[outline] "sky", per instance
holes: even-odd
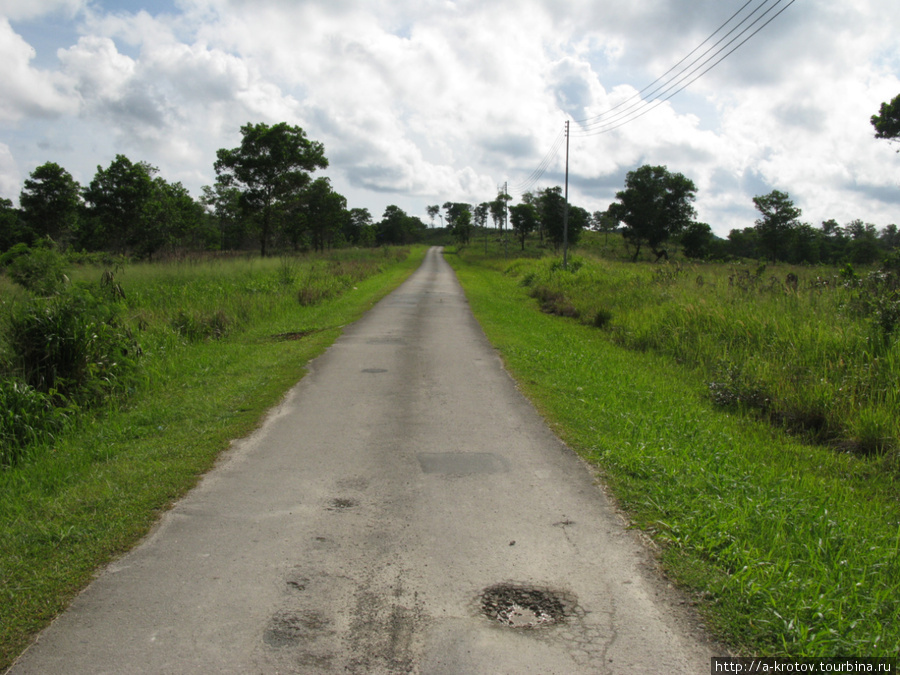
[[[0,196],[17,203],[24,179],[40,164],[56,161],[84,186],[119,154],[154,165],[165,180],[181,182],[196,197],[215,180],[216,149],[238,147],[242,124],[288,122],[323,144],[330,166],[322,171],[353,208],[368,208],[377,221],[389,204],[429,221],[425,207],[450,201],[476,204],[494,199],[504,184],[517,200],[523,191],[563,185],[568,140],[570,202],[592,212],[608,208],[629,172],[645,164],[663,165],[690,178],[697,187],[697,217],[720,235],[755,224],[753,197],[776,189],[789,194],[807,222],[862,220],[880,227],[900,221],[900,146],[875,138],[869,118],[900,92],[900,2],[893,0],[685,0],[83,0],[0,0]],[[695,59],[754,9],[759,10],[743,27],[769,9],[755,36],[668,100],[652,103],[653,83],[692,53]],[[660,92],[664,98],[691,81],[691,75]]]

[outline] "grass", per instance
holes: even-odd
[[[609,299],[590,307],[576,294],[568,295],[579,319],[540,311],[542,300],[531,295],[543,272],[531,266],[554,264],[486,259],[472,248],[463,255],[447,255],[456,270],[478,320],[510,370],[562,439],[598,468],[624,511],[659,545],[660,559],[669,576],[691,591],[712,632],[741,654],[775,656],[896,656],[900,648],[900,630],[895,619],[900,579],[900,513],[895,474],[882,456],[850,453],[806,442],[739,407],[723,408],[711,400],[703,370],[647,338],[622,340],[625,331],[595,328],[596,311],[605,307],[611,316],[600,322],[604,327],[648,325],[623,315],[626,304],[646,316],[666,316],[665,300],[649,278],[637,281],[620,270],[593,269],[593,296]],[[635,275],[652,275],[649,266],[632,266]],[[678,291],[666,285],[662,291],[678,303]]]
[[[130,396],[87,415],[52,444],[33,448],[25,460],[0,472],[0,670],[9,665],[29,642],[91,579],[96,569],[132,547],[150,528],[161,512],[191,488],[233,439],[245,436],[302,376],[309,360],[324,350],[352,322],[407,277],[421,263],[425,248],[379,254],[377,259],[343,253],[335,260],[264,260],[204,261],[171,265],[137,265],[115,275],[126,294],[129,318],[143,347],[144,381]],[[323,282],[331,289],[313,304],[301,304],[299,295],[310,268],[326,267],[346,277],[336,293],[333,277]],[[172,320],[180,315],[202,318],[222,316],[223,331],[184,332]],[[99,270],[86,268],[72,275],[97,276]]]

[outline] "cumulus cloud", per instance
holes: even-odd
[[[61,129],[70,129],[80,152],[90,138],[106,152],[134,152],[195,191],[211,180],[215,149],[237,145],[240,126],[249,121],[296,123],[325,145],[335,188],[349,190],[376,214],[387,202],[415,204],[490,200],[502,182],[521,183],[539,166],[567,120],[592,119],[633,98],[709,36],[738,8],[713,0],[688,3],[660,0],[614,3],[574,0],[563,7],[553,0],[442,1],[434,0],[314,0],[291,4],[276,0],[180,0],[165,11],[131,11],[115,2],[98,5],[75,0],[0,0],[12,21],[74,15],[79,39],[59,46],[57,72],[32,67],[33,49],[0,20],[0,55],[11,74],[0,83],[0,124],[27,123],[35,146],[64,148]],[[571,158],[573,202],[593,210],[607,207],[628,172],[643,163],[663,164],[692,178],[699,187],[697,209],[719,234],[753,224],[752,196],[777,188],[790,192],[812,222],[827,217],[893,221],[894,201],[885,197],[896,183],[897,157],[886,143],[874,141],[868,120],[880,103],[900,93],[900,52],[895,39],[900,23],[895,0],[826,1],[794,4],[757,36],[682,93],[638,118],[625,114],[621,128],[572,127]],[[560,149],[535,189],[562,179],[564,157]],[[0,135],[17,159],[28,141],[21,132],[16,140]],[[39,123],[42,115],[57,117],[53,134]]]
[[[73,103],[62,90],[60,78],[52,74],[31,67],[30,63],[35,55],[34,49],[23,40],[12,28],[8,20],[0,18],[0,60],[4,65],[4,74],[0,81],[0,122],[14,122],[26,117],[34,116],[52,118],[73,111]]]

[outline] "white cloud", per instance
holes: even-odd
[[[85,0],[0,0],[0,16],[5,17],[9,20],[15,21],[24,20],[32,20],[47,15],[61,13],[72,18],[85,4]]]
[[[19,169],[10,149],[6,144],[0,142],[0,196],[11,199],[16,196],[15,202],[22,187]]]
[[[710,0],[687,3],[659,0],[612,3],[576,0],[562,7],[554,0],[456,0],[310,0],[299,4],[268,0],[179,0],[175,12],[125,11],[114,3],[87,6],[77,1],[4,2],[18,18],[77,12],[78,41],[60,45],[58,72],[32,68],[30,46],[0,22],[0,53],[13,75],[0,84],[0,123],[29,123],[15,138],[0,125],[0,137],[22,167],[32,160],[28,143],[64,148],[63,129],[79,136],[68,157],[72,162],[94,142],[98,153],[87,165],[107,162],[109,152],[124,152],[158,165],[166,178],[183,181],[197,194],[200,184],[211,182],[215,149],[237,145],[242,123],[284,121],[302,126],[311,138],[324,142],[334,184],[379,214],[387,203],[417,204],[490,200],[502,181],[520,182],[536,169],[569,115],[578,120],[599,115],[662,75],[727,19],[737,7]],[[803,206],[807,219],[857,217],[882,223],[898,220],[890,187],[897,185],[898,157],[886,143],[874,141],[868,117],[900,91],[900,50],[894,37],[900,30],[900,11],[895,0],[826,1],[794,4],[759,34],[686,91],[619,129],[587,138],[572,129],[572,201],[593,210],[606,207],[628,172],[642,163],[665,164],[693,179],[699,188],[697,210],[719,233],[753,224],[752,195],[776,188],[788,191]],[[563,155],[558,154],[537,188],[562,179]],[[56,115],[53,133],[39,115]]]
[[[61,91],[60,78],[29,66],[35,55],[33,48],[14,32],[8,20],[0,18],[0,60],[4,65],[4,73],[0,81],[0,122],[15,122],[25,117],[35,116],[53,118],[73,110],[73,102]]]

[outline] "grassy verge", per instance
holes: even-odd
[[[343,326],[356,320],[378,300],[401,283],[421,263],[425,248],[415,248],[409,256],[385,258],[379,265],[380,273],[362,279],[352,273],[354,261],[322,261],[296,266],[290,261],[246,261],[237,265],[187,265],[180,268],[134,268],[119,276],[128,294],[130,322],[147,327],[142,332],[146,380],[121,407],[110,407],[81,421],[76,429],[57,438],[55,443],[35,450],[17,465],[0,471],[0,670],[4,669],[91,578],[97,568],[133,546],[150,528],[161,512],[192,487],[232,439],[244,436],[304,373],[305,365],[335,340]],[[300,291],[312,287],[320,289],[316,303]],[[348,276],[341,293],[334,290],[335,277]]]
[[[900,648],[900,628],[896,621],[896,598],[900,589],[900,514],[894,475],[875,457],[838,452],[833,448],[804,444],[764,421],[714,407],[703,375],[666,354],[625,348],[601,330],[573,319],[543,313],[520,277],[502,273],[509,263],[498,266],[471,256],[449,255],[480,324],[514,376],[563,439],[601,471],[625,512],[660,545],[660,558],[670,576],[695,594],[699,608],[716,636],[745,654],[807,656],[896,656]]]

